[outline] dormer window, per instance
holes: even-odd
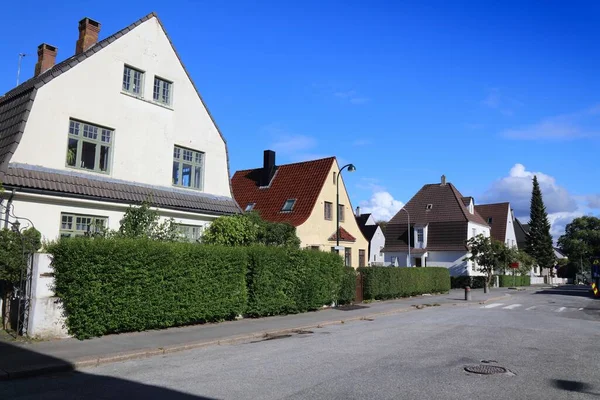
[[[253,210],[255,206],[255,203],[248,203],[245,209],[245,212],[249,212]]]
[[[433,206],[432,204],[427,204],[426,206],[426,210],[431,210]]]
[[[290,212],[292,211],[296,201],[296,199],[289,199],[287,200],[286,200],[283,206],[281,211],[284,212]]]
[[[487,222],[488,224],[492,224],[493,218],[491,217],[490,216],[487,220]]]
[[[472,200],[469,204],[468,210],[469,208],[469,213],[473,214],[474,212],[474,206]]]

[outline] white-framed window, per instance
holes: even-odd
[[[249,212],[253,210],[255,206],[255,203],[248,203],[244,211],[247,212]]]
[[[102,232],[107,226],[108,218],[99,216],[85,215],[66,213],[61,213],[60,237],[65,237],[84,236]]]
[[[143,90],[144,72],[129,66],[125,64],[123,72],[123,81],[122,90],[128,93],[138,96],[143,96]]]
[[[190,242],[199,242],[201,239],[204,230],[204,226],[189,225],[181,224],[177,224],[177,230],[182,240]]]
[[[290,212],[292,211],[296,201],[296,199],[289,199],[287,200],[286,200],[283,206],[281,211],[284,212]]]
[[[71,119],[70,118],[66,160],[66,166],[73,168],[84,169],[102,173],[109,173],[111,150],[114,131],[112,129]]]
[[[333,204],[330,202],[324,202],[324,219],[327,220],[332,220],[332,212]]]
[[[179,186],[202,190],[203,188],[204,166],[204,153],[199,151],[188,149],[181,147],[175,146],[173,156],[172,183],[175,186]]]
[[[417,227],[419,228],[415,228],[416,234],[416,240],[415,247],[418,248],[424,248],[424,228],[422,227]]]
[[[173,83],[155,76],[154,80],[153,91],[153,97],[154,101],[163,104],[168,105],[172,105],[172,91]]]
[[[477,233],[476,228],[472,228],[472,237],[476,237]]]

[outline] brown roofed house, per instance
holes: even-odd
[[[72,27],[75,53],[57,63],[59,49],[44,42],[37,49],[38,58],[32,77],[0,97],[0,178],[5,188],[3,204],[11,209],[8,214],[28,218],[46,239],[82,235],[103,227],[118,229],[124,213],[130,205],[150,202],[163,218],[173,218],[179,226],[182,237],[192,241],[199,239],[205,226],[219,216],[240,213],[239,208],[233,199],[229,179],[227,145],[183,64],[157,15],[151,13],[114,34],[101,38],[101,23],[85,17]],[[39,40],[53,40],[53,31],[39,31],[49,36]]]
[[[464,197],[451,182],[447,182],[443,175],[440,183],[424,185],[388,223],[385,234],[385,260],[393,265],[423,267],[432,266],[445,267],[449,269],[452,276],[468,275],[480,275],[478,271],[474,270],[472,263],[463,260],[468,253],[467,242],[471,237],[481,234],[490,236],[490,228],[486,222],[476,211],[473,197]],[[409,243],[411,256],[408,262]]]
[[[342,177],[338,178],[339,166],[335,157],[283,165],[275,165],[275,151],[265,150],[262,168],[237,171],[233,176],[231,182],[235,199],[244,212],[257,211],[263,219],[274,222],[286,222],[294,225],[302,247],[325,251],[336,251],[337,244],[336,225],[336,189],[339,180],[339,217],[340,221],[339,252],[344,255],[346,265],[354,267],[366,266],[368,245],[356,221]]]
[[[508,201],[502,203],[486,204],[474,206],[478,213],[487,223],[491,229],[491,237],[496,240],[503,242],[507,247],[511,247],[517,248],[516,223],[516,219]]]
[[[382,265],[385,263],[383,249],[385,246],[385,237],[381,228],[376,222],[372,214],[368,213],[361,214],[360,207],[356,207],[356,220],[362,233],[369,243],[368,258],[368,263],[373,266]]]

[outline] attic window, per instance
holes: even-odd
[[[290,212],[292,211],[296,201],[296,199],[288,199],[284,204],[281,211],[284,212]]]
[[[493,218],[491,217],[490,216],[487,220],[487,222],[488,224],[492,224]]]
[[[253,210],[255,206],[255,203],[248,203],[245,209],[245,212],[249,212]]]
[[[426,208],[427,210],[431,210],[433,206],[432,204],[427,204]]]

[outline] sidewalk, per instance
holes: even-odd
[[[413,306],[424,304],[446,306],[456,304],[468,305],[497,299],[506,295],[511,291],[502,288],[492,290],[486,295],[481,289],[472,291],[472,301],[468,303],[464,301],[464,289],[455,289],[444,295],[424,296],[344,307],[300,314],[234,321],[159,330],[111,335],[82,341],[75,339],[54,340],[34,343],[0,342],[0,380],[40,375],[48,373],[92,366],[100,364],[159,355],[212,345],[229,344],[263,337],[267,334],[283,333],[295,330],[312,328],[415,310]]]

